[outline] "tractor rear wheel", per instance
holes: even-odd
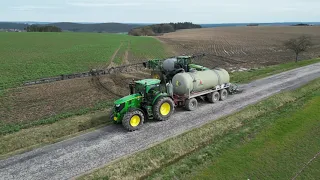
[[[225,89],[224,89],[220,91],[220,100],[222,101],[226,100],[228,95],[228,91]]]
[[[219,101],[220,97],[220,96],[219,92],[215,92],[208,94],[207,98],[208,96],[208,101],[211,103],[215,103]]]
[[[163,121],[168,120],[171,115],[173,114],[174,110],[174,103],[172,99],[168,97],[161,97],[163,98],[159,98],[156,103],[155,103],[153,107],[153,111],[154,119],[159,121]]]
[[[144,114],[139,110],[133,110],[126,113],[123,118],[122,123],[125,128],[126,129],[130,131],[134,131],[140,129],[144,122]]]
[[[185,104],[185,108],[189,111],[193,111],[197,109],[198,103],[198,101],[194,98],[186,100]]]

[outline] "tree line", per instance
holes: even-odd
[[[24,29],[28,32],[62,32],[62,29],[58,27],[50,25],[43,26],[35,25],[32,25],[28,26]]]
[[[138,36],[152,36],[161,35],[165,33],[174,32],[177,30],[186,29],[201,28],[201,26],[190,22],[180,22],[176,23],[168,23],[158,24],[141,27],[136,28],[132,29],[128,32],[129,35]]]

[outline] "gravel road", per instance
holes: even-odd
[[[226,115],[233,113],[242,109],[248,105],[255,103],[267,97],[285,90],[293,89],[301,86],[314,79],[320,77],[320,63],[315,64],[293,70],[254,81],[240,87],[244,90],[242,93],[230,96],[227,100],[216,104],[201,103],[197,111],[190,112],[178,109],[171,119],[165,122],[149,122],[144,125],[141,130],[131,133],[124,130],[121,125],[112,125],[65,141],[37,149],[0,161],[0,179],[7,180],[13,179],[17,180],[38,179],[69,179],[90,170],[101,166],[111,161],[128,154],[148,148],[153,144],[182,133],[188,130],[195,128]]]

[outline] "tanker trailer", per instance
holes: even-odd
[[[229,93],[231,93],[235,90],[230,82],[230,78],[229,73],[225,70],[221,68],[217,68],[210,70],[202,71],[198,71],[194,70],[190,72],[186,72],[180,73],[175,75],[172,80],[173,90],[173,97],[175,104],[179,105],[184,106],[187,110],[192,111],[196,109],[198,105],[197,97],[203,97],[209,101],[209,102],[214,103],[220,100],[222,101],[226,99]]]

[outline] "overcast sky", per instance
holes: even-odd
[[[196,23],[238,23],[243,22],[247,23],[254,22],[285,22],[320,21],[320,0],[133,0],[40,0],[1,0],[0,5],[0,21],[32,21],[55,22],[59,21],[78,22],[118,22],[135,23],[133,22],[146,23],[175,22],[188,21]]]

